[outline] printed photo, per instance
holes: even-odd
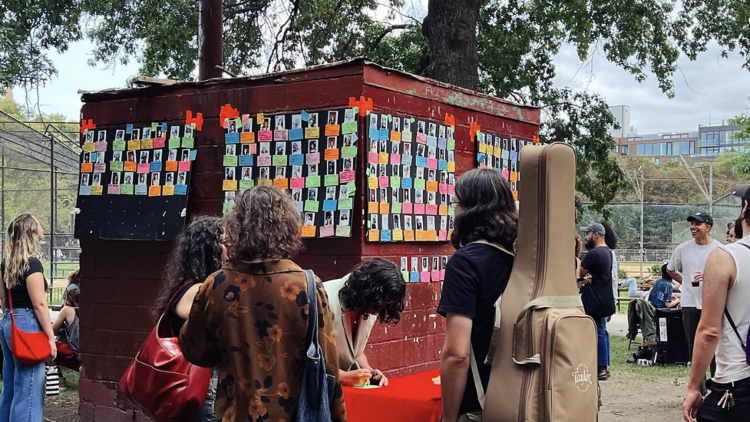
[[[267,117],[266,117],[261,125],[260,131],[266,131],[271,130],[271,119]]]
[[[353,146],[352,135],[354,134],[344,134],[343,137],[343,145],[344,147],[348,147]]]
[[[421,121],[418,121],[418,133],[426,133],[425,128],[425,122]]]
[[[391,165],[391,176],[400,176],[400,171],[399,173],[400,167],[400,166],[395,164],[393,165]]]
[[[396,203],[400,202],[399,199],[399,189],[397,188],[391,188],[391,203]]]
[[[332,226],[333,224],[333,212],[331,211],[325,211],[324,216],[324,226]]]
[[[400,215],[398,214],[394,214],[393,217],[393,229],[396,230],[401,230],[401,224]]]
[[[318,153],[318,141],[316,140],[309,140],[308,143],[308,153]]]
[[[242,169],[242,173],[241,180],[252,180],[252,167],[243,167]]]
[[[103,152],[97,152],[96,155],[95,163],[99,164],[103,164],[104,162],[105,157],[105,153]]]
[[[334,186],[328,186],[330,187],[326,187],[326,200],[335,200],[336,198],[336,187]]]
[[[274,130],[285,130],[285,116],[281,115],[278,115],[274,117],[275,121]]]
[[[167,172],[165,176],[165,184],[166,186],[170,186],[174,185],[174,173],[172,172]]]
[[[93,130],[87,130],[85,137],[85,143],[94,142],[94,134],[95,134]]]
[[[315,213],[305,213],[305,217],[304,224],[306,226],[313,226],[315,225],[314,221]]]
[[[286,177],[286,167],[281,166],[277,166],[275,169],[275,178],[278,179],[282,179]]]
[[[454,151],[447,151],[447,161],[450,162],[454,162],[455,160],[455,158]]]
[[[413,230],[412,223],[412,216],[410,215],[405,215],[404,218],[404,230],[410,231]]]
[[[190,150],[188,149],[183,149],[182,152],[181,161],[189,161],[190,157]]]
[[[294,202],[301,202],[302,200],[302,190],[300,189],[293,189],[292,192],[292,198]]]
[[[339,199],[347,199],[349,196],[349,188],[348,184],[343,184],[345,185],[341,185],[339,191]]]
[[[403,155],[411,155],[411,143],[409,142],[404,142],[403,145]]]
[[[172,126],[170,129],[170,138],[172,139],[181,137],[180,136],[180,127],[178,126]]]
[[[235,168],[233,167],[226,167],[225,170],[225,180],[236,180],[235,177]]]
[[[318,199],[318,188],[308,188],[308,196],[307,200],[312,201],[317,201]]]
[[[447,172],[443,171],[438,173],[440,173],[440,183],[445,184],[447,182],[446,177]]]
[[[177,184],[179,185],[183,185],[187,184],[187,172],[180,172],[178,173]]]
[[[225,146],[225,155],[229,156],[233,156],[236,155],[236,145],[232,144]]]
[[[333,149],[337,148],[337,137],[335,136],[328,136],[327,139],[327,144],[326,148],[329,149]]]
[[[236,119],[229,119],[228,121],[227,130],[228,128],[228,133],[236,133],[237,131],[237,126]]]
[[[435,205],[436,203],[436,196],[435,192],[428,192],[428,204]]]
[[[353,108],[349,108],[345,110],[345,115],[344,122],[350,122],[354,121],[355,117],[354,109]]]
[[[319,174],[318,171],[318,164],[311,164],[309,165],[308,166],[308,176],[316,176]]]
[[[436,181],[436,170],[432,169],[431,169],[429,170],[428,171],[428,180],[431,181]]]
[[[327,175],[332,175],[337,173],[337,162],[334,160],[329,160],[331,161],[327,161]]]
[[[370,189],[370,195],[369,202],[377,202],[377,189]]]
[[[511,151],[517,151],[518,149],[518,142],[516,138],[511,138]]]
[[[403,188],[403,202],[406,203],[410,203],[411,201],[410,189],[409,188],[405,188],[404,190]]]
[[[156,162],[161,162],[162,160],[162,155],[163,151],[160,149],[156,149],[158,150],[154,150],[153,161]]]
[[[125,136],[125,131],[123,130],[116,130],[115,141],[123,141]]]
[[[292,173],[291,178],[298,178],[302,177],[302,166],[300,165],[296,165],[292,166]]]
[[[379,177],[386,176],[387,176],[387,165],[385,164],[379,164],[379,170],[378,175]]]
[[[427,230],[435,230],[435,217],[433,216],[427,216]]]
[[[97,142],[106,142],[106,131],[104,130],[100,130],[99,132],[98,130],[98,135]]]
[[[446,256],[442,256],[441,259],[441,270],[442,270],[446,269],[447,265],[448,257]]]
[[[393,130],[396,131],[400,132],[401,130],[401,119],[398,117],[393,117],[392,126]]]
[[[436,149],[438,148],[430,146],[432,147],[428,147],[428,158],[436,158]]]
[[[170,151],[169,149],[168,160],[169,161],[177,161],[178,149],[171,149]]]
[[[294,114],[296,115],[292,115],[292,129],[301,129],[302,125],[301,124],[302,120],[301,119],[301,114]]]
[[[379,223],[377,214],[371,214],[370,217],[370,225],[369,229],[374,230],[378,230],[378,223]]]
[[[435,271],[439,270],[439,257],[435,256],[433,257],[432,258],[432,270]]]
[[[377,125],[378,115],[371,113],[370,116],[370,127],[377,127]]]
[[[166,130],[166,128],[161,126],[158,126],[156,131],[156,135],[155,138],[162,138],[164,137],[163,132],[167,131]]]
[[[406,165],[405,164],[402,168],[402,173],[403,171],[402,177],[405,178],[410,178],[411,176],[411,167]]]
[[[450,231],[454,230],[454,216],[449,216],[449,220],[448,229]]]
[[[389,217],[389,215],[387,214],[383,214],[381,217],[382,221],[381,230],[390,230]]]
[[[422,144],[418,144],[417,147],[417,155],[421,157],[426,157],[426,145]]]
[[[113,151],[113,156],[112,161],[119,162],[123,161],[122,160],[122,151]]]
[[[184,137],[187,138],[193,138],[194,136],[194,134],[192,124],[188,124],[184,126]],[[179,126],[177,129],[179,133]]]
[[[399,153],[399,143],[397,142],[392,142],[391,145],[391,154],[394,155],[398,155]]]
[[[416,170],[416,178],[419,179],[424,179],[424,170],[426,170],[422,167],[417,167]]]
[[[149,127],[144,127],[142,131],[143,134],[142,139],[151,139],[152,134],[151,133],[151,128]]]
[[[438,132],[439,138],[443,138],[443,140],[446,136],[446,127],[440,124]]]
[[[353,162],[354,158],[344,158],[343,161],[343,170],[345,171],[349,171],[353,170]]]
[[[132,185],[133,183],[133,179],[134,175],[133,172],[125,172],[124,175],[123,184],[128,185]]]
[[[329,111],[328,114],[327,124],[329,125],[333,125],[338,124],[338,111]]]
[[[387,152],[388,142],[387,140],[382,140],[382,138],[379,142],[379,152],[381,153],[385,153]]]
[[[92,186],[100,186],[101,184],[101,174],[99,173],[94,173],[92,179]]]
[[[378,165],[376,164],[371,164],[373,163],[369,164],[369,172],[368,176],[375,177],[377,176],[377,169]]]
[[[447,216],[441,216],[440,219],[440,230],[442,231],[446,231],[447,229]]]
[[[308,123],[308,127],[312,128],[317,127],[318,127],[318,113],[309,113]]]
[[[341,210],[339,213],[339,225],[346,226],[350,225],[350,210]]]
[[[241,155],[246,156],[252,155],[250,153],[250,145],[248,144],[242,144],[241,147]]]
[[[379,191],[380,202],[384,203],[388,202],[387,188],[380,188]]]
[[[383,129],[388,129],[388,116],[385,114],[381,114],[380,120],[381,118],[381,123],[380,127]]]
[[[295,141],[291,142],[291,153],[292,155],[301,154],[302,152],[302,150],[301,141]]]
[[[421,260],[421,271],[429,271],[429,258],[427,257],[422,257]]]
[[[225,201],[223,202],[230,204],[235,204],[236,191],[226,191],[225,194]]]
[[[156,172],[152,173],[151,174],[151,186],[156,186],[160,185],[160,173]]]
[[[141,151],[140,154],[140,159],[139,164],[145,164],[149,162],[149,151]]]
[[[146,185],[147,183],[147,174],[145,173],[140,173],[142,174],[138,174],[138,185]]]
[[[276,145],[276,154],[277,156],[281,156],[286,155],[286,144],[282,142],[277,142]]]
[[[439,160],[446,160],[446,150],[441,148],[440,150],[439,148],[439,152],[438,156]]]
[[[267,180],[269,179],[269,172],[270,168],[268,167],[261,167],[260,170],[260,179]]]
[[[90,174],[86,173],[83,173],[81,176],[81,186],[89,186],[89,184]]]
[[[415,190],[415,203],[419,204],[423,203],[423,191],[421,190]]]
[[[260,154],[258,155],[265,156],[269,156],[270,154],[270,148],[269,143],[261,143],[260,146]]]
[[[429,126],[429,131],[428,136],[436,136],[436,124],[434,123],[430,123]]]
[[[406,132],[411,132],[411,120],[408,118],[403,118],[403,131]]]

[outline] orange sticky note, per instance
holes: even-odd
[[[405,231],[404,234],[404,240],[410,242],[416,241],[415,240],[415,232],[413,231]]]
[[[403,241],[403,230],[398,229],[394,229],[392,233],[392,240],[395,241]]]
[[[368,233],[368,239],[371,241],[380,241],[380,231],[378,230],[369,230]]]
[[[301,236],[304,237],[315,237],[316,235],[316,231],[317,227],[315,226],[303,226],[301,232]]]
[[[516,200],[517,202],[518,198],[518,191],[514,191],[512,192],[513,194],[514,200]]]
[[[240,133],[240,142],[243,143],[254,143],[255,141],[255,133],[253,132],[244,132]]]
[[[390,203],[384,202],[382,202],[381,201],[379,211],[380,209],[380,214],[389,214],[390,212]]]
[[[81,173],[91,173],[93,170],[93,163],[82,163],[81,166]]]
[[[391,141],[397,142],[401,142],[401,132],[392,130],[390,133],[390,137]]]
[[[419,241],[425,241],[425,231],[423,230],[417,230],[416,233],[416,240]]]
[[[161,196],[161,186],[150,186],[149,189],[149,196]]]
[[[426,184],[426,190],[430,192],[437,192],[438,190],[438,182],[436,181],[427,181]]]
[[[124,164],[124,171],[127,172],[134,172],[137,170],[137,166],[136,162],[128,161],[127,160]]]
[[[274,186],[281,189],[288,189],[288,179],[286,178],[277,178],[279,179],[274,179]]]
[[[325,160],[327,161],[334,160],[338,160],[339,158],[339,149],[326,149],[325,152]]]
[[[388,164],[389,160],[389,154],[387,153],[379,153],[379,163],[382,164]]]
[[[235,180],[224,180],[223,183],[223,190],[226,191],[237,191],[237,181]]]
[[[371,214],[377,214],[379,211],[379,203],[375,202],[369,202],[368,205],[368,213]]]
[[[368,187],[371,189],[378,189],[379,185],[378,184],[378,178],[376,177],[368,177]]]
[[[162,195],[165,196],[173,196],[175,187],[172,185],[167,185],[163,187],[162,191]]]
[[[167,161],[166,164],[166,171],[177,171],[178,169],[178,162],[176,161]]]
[[[439,210],[439,215],[443,216],[447,216],[448,214],[448,206],[446,205],[440,205]]]
[[[516,172],[511,172],[510,175],[510,181],[514,182],[518,180],[518,173]]]
[[[448,162],[447,165],[447,171],[450,173],[455,173],[455,162]]]
[[[330,124],[325,126],[325,136],[338,136],[340,133],[340,125],[337,124],[331,125]]]

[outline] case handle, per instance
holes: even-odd
[[[541,365],[541,357],[539,353],[533,353],[533,342],[532,344],[532,352],[531,356],[521,358],[517,358],[521,353],[516,353],[519,348],[516,346],[516,340],[523,336],[523,344],[525,345],[527,341],[533,341],[534,337],[532,332],[524,333],[522,335],[518,333],[519,327],[519,323],[532,312],[536,310],[551,308],[559,308],[582,307],[583,305],[580,296],[542,296],[527,303],[518,314],[515,321],[514,326],[513,346],[512,348],[513,354],[512,358],[514,362],[519,365],[536,364]],[[533,330],[533,324],[530,329]]]

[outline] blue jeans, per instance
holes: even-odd
[[[598,357],[598,366],[603,367],[609,366],[610,362],[610,346],[609,337],[606,331],[606,326],[607,318],[605,317],[603,318],[594,318],[597,327]]]
[[[45,362],[33,365],[20,364],[13,356],[10,348],[11,330],[11,317],[7,311],[0,322],[0,329],[2,333],[0,337],[0,343],[4,357],[3,370],[3,387],[0,399],[0,422],[38,422],[42,421],[45,380]],[[22,331],[31,332],[40,331],[41,328],[33,309],[14,309],[16,327]]]
[[[218,382],[218,372],[216,367],[214,367],[206,398],[202,407],[201,408],[199,413],[194,422],[216,422],[214,407]]]

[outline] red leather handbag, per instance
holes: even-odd
[[[190,363],[182,354],[177,340],[166,317],[177,295],[171,299],[157,323],[125,372],[119,384],[119,396],[125,398],[147,417],[155,422],[192,421],[200,410],[206,398],[213,369],[199,367]]]
[[[9,298],[8,302],[10,310],[12,327],[11,328],[11,351],[16,360],[24,364],[33,365],[40,363],[49,357],[51,352],[51,348],[48,336],[43,331],[31,332],[25,332],[20,330],[16,325],[13,313],[12,298],[10,289],[6,289]]]

